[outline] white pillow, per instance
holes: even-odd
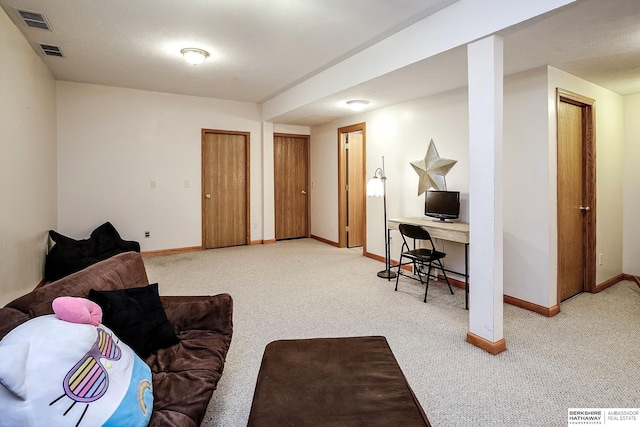
[[[53,314],[32,319],[15,328],[0,341],[0,406],[3,410],[0,419],[0,427],[73,426],[146,426],[150,419],[153,401],[150,369],[127,345],[122,342],[104,325],[95,326],[68,322],[59,319]]]
[[[27,400],[25,379],[26,365],[29,348],[29,343],[25,342],[19,342],[14,344],[0,345],[0,372],[0,383],[19,398],[23,400]]]

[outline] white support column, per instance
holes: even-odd
[[[493,354],[497,354],[506,348],[503,331],[503,198],[502,171],[503,147],[503,40],[496,35],[468,44],[469,120],[469,155],[470,159],[469,196],[470,250],[470,288],[469,329],[467,341]]]
[[[262,187],[263,201],[263,222],[262,227],[263,233],[262,237],[263,243],[275,243],[275,211],[274,188],[274,124],[271,122],[262,122],[262,151],[263,155],[262,162],[262,168],[263,174],[262,179],[263,189]]]

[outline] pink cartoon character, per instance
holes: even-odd
[[[52,308],[57,317],[62,320],[74,323],[89,324],[97,327],[102,321],[102,309],[98,304],[85,298],[69,297],[57,297],[52,303]]]

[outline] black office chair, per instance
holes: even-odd
[[[415,279],[415,275],[425,287],[425,294],[424,301],[426,304],[429,282],[432,268],[441,269],[452,296],[454,291],[452,289],[441,261],[447,254],[437,251],[428,231],[422,227],[409,224],[399,224],[399,229],[403,242],[396,280],[396,285],[395,289],[397,292],[399,278],[401,275]],[[403,271],[402,266],[413,264],[413,276]],[[419,244],[421,242],[430,244],[430,248],[420,246]],[[422,278],[426,275],[426,283]],[[425,275],[425,267],[427,267],[427,271]],[[403,262],[406,258],[407,262]],[[411,245],[408,244],[411,240]]]

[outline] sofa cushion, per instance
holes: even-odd
[[[213,296],[160,296],[161,300],[169,321],[173,326],[177,334],[183,331],[194,330],[206,330],[215,332],[219,334],[231,336],[233,331],[233,300],[229,294],[224,293]]]
[[[154,408],[150,425],[164,425],[199,426],[205,414],[208,403],[222,375],[225,360],[231,339],[230,335],[224,335],[205,330],[186,330],[179,333],[179,344],[160,350],[146,358],[145,362],[150,366],[152,372],[154,395]]]
[[[141,357],[145,357],[157,350],[177,343],[178,339],[166,315],[159,296],[157,283],[142,287],[102,291],[92,289],[87,297],[101,306],[103,313],[103,323],[110,328]]]
[[[120,289],[143,286],[149,284],[142,258],[138,252],[126,252],[90,266],[83,270],[46,285],[20,297],[6,305],[25,313],[31,313],[33,317],[45,314],[54,314],[51,304],[56,297],[63,296],[87,297],[91,289],[102,290]]]
[[[0,340],[8,333],[13,329],[19,325],[29,320],[29,316],[27,314],[15,309],[11,308],[2,308],[0,311]]]

